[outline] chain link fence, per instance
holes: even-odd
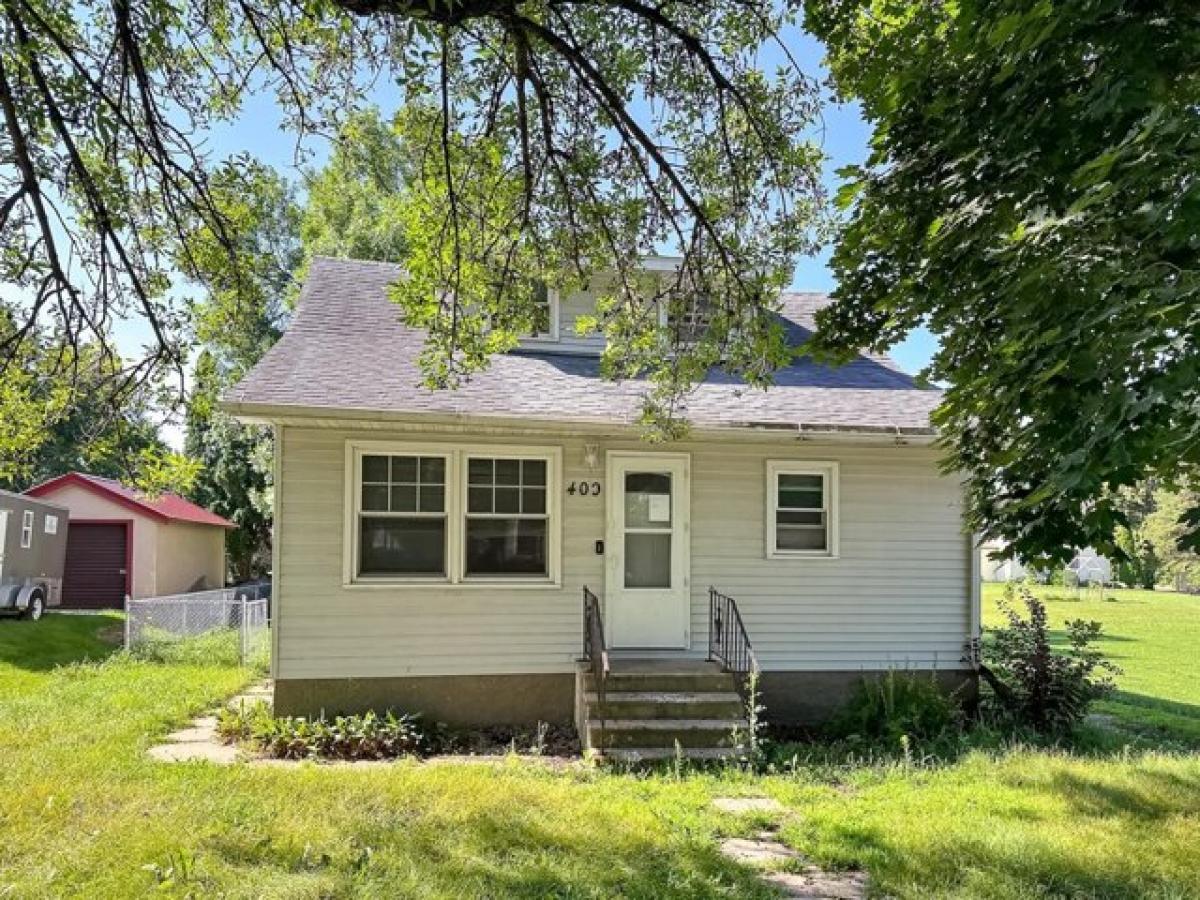
[[[125,648],[136,655],[162,661],[239,664],[265,668],[269,662],[270,644],[269,621],[270,584],[253,584],[238,587],[148,598],[126,600]]]

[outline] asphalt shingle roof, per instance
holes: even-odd
[[[224,399],[234,412],[253,413],[256,407],[319,409],[331,411],[455,415],[585,422],[633,423],[637,417],[646,386],[634,380],[616,384],[600,378],[598,358],[547,350],[519,351],[495,357],[488,368],[454,391],[423,388],[417,360],[425,342],[423,332],[404,326],[385,289],[401,272],[394,264],[314,258],[293,321],[282,338]],[[803,359],[776,373],[776,384],[765,391],[748,387],[726,373],[714,372],[687,400],[686,417],[697,427],[747,427],[752,426],[929,430],[929,415],[940,400],[940,391],[920,388],[886,356],[864,356],[835,369]],[[798,345],[812,332],[814,312],[829,301],[822,293],[788,293],[782,297],[783,315],[791,340]]]

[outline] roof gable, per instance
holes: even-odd
[[[601,378],[599,358],[561,351],[551,344],[493,356],[489,366],[456,389],[431,390],[423,386],[418,360],[425,343],[424,332],[404,326],[386,288],[402,274],[398,265],[317,257],[311,265],[293,322],[280,340],[225,398],[227,408],[244,415],[284,409],[325,410],[337,416],[363,412],[418,416],[488,417],[559,422],[600,422],[631,425],[637,422],[646,385],[638,381],[612,382]],[[775,373],[775,385],[765,390],[753,388],[728,373],[716,369],[687,396],[683,414],[698,427],[822,427],[931,431],[929,415],[940,400],[940,391],[921,388],[886,355],[863,355],[846,365],[832,368],[803,357]],[[799,346],[813,334],[815,312],[830,301],[821,293],[787,293],[781,296],[781,316],[791,344]]]
[[[150,496],[128,487],[113,479],[77,472],[71,472],[48,480],[28,489],[24,494],[34,497],[45,497],[66,486],[73,485],[100,495],[111,501],[161,522],[182,522],[234,529],[236,525],[228,520],[175,494],[165,493],[155,496]]]

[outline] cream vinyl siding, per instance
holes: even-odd
[[[314,678],[572,671],[581,643],[581,589],[586,583],[604,600],[604,558],[595,552],[595,542],[605,538],[605,508],[611,488],[604,475],[606,451],[654,449],[633,439],[586,439],[600,448],[597,468],[584,466],[584,439],[514,433],[512,437],[285,426],[276,495],[281,536],[276,604],[277,678]],[[971,633],[971,550],[962,526],[960,485],[936,473],[936,450],[914,447],[813,445],[784,441],[676,442],[663,450],[691,455],[691,655],[705,656],[709,584],[736,598],[762,665],[769,670],[876,670],[896,666],[961,668],[962,646]],[[562,585],[343,585],[346,446],[351,440],[453,445],[482,450],[504,444],[561,447]],[[767,559],[765,543],[766,461],[807,459],[838,462],[839,558]],[[602,482],[601,496],[567,495],[564,488],[581,480]]]
[[[581,316],[592,315],[595,311],[596,293],[591,291],[584,291],[559,296],[558,340],[543,339],[535,340],[524,339],[520,343],[523,349],[535,352],[568,352],[598,356],[605,349],[605,337],[598,333],[590,333],[581,337],[576,331],[577,321]]]
[[[199,589],[213,589],[223,587],[225,582],[225,529],[208,525],[179,522],[159,524],[157,531],[156,594],[163,595],[186,592]]]

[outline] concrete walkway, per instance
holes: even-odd
[[[239,760],[239,752],[236,746],[223,743],[216,734],[217,718],[216,714],[207,714],[197,718],[187,727],[168,734],[163,744],[152,747],[148,750],[149,755],[156,760],[167,762],[180,762],[201,760],[223,765],[233,764]],[[250,686],[242,693],[228,701],[227,706],[232,709],[236,709],[243,704],[270,703],[272,696],[271,682],[267,680]]]
[[[830,872],[810,863],[800,854],[778,841],[777,828],[763,831],[753,838],[726,838],[720,844],[721,853],[733,861],[759,869],[762,880],[778,889],[783,897],[795,900],[865,900],[867,893],[867,878],[862,872]],[[712,804],[719,810],[734,815],[786,814],[786,807],[771,798],[715,798]]]

